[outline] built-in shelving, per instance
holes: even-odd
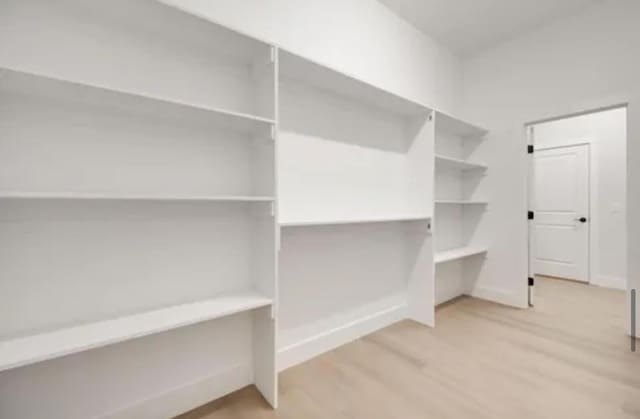
[[[91,323],[38,334],[0,341],[0,371],[14,368],[104,346],[171,330],[270,305],[271,299],[252,291],[225,294],[203,301],[178,305],[108,320]]]
[[[469,170],[485,170],[489,167],[481,163],[470,162],[465,160],[452,158],[439,155],[436,155],[435,159],[437,167],[444,167],[462,170],[466,171]]]
[[[487,130],[465,121],[442,112],[438,112],[438,120],[439,130],[452,134],[465,140],[482,140],[488,132]]]
[[[94,105],[115,107],[131,112],[136,112],[166,116],[188,118],[196,121],[209,123],[216,126],[244,133],[257,133],[268,132],[271,136],[271,127],[276,121],[264,117],[213,107],[195,102],[182,101],[133,89],[127,91],[115,88],[103,86],[96,83],[62,79],[46,75],[0,67],[0,92],[6,94],[37,95],[43,97],[54,97],[65,100],[81,100],[88,105]]]
[[[433,255],[430,221],[433,210],[433,132],[432,111],[426,106],[287,51],[279,51],[278,189],[278,219],[281,229],[279,284],[281,303],[278,307],[280,346],[279,365],[289,367],[361,336],[364,331],[372,331],[403,318],[408,318],[426,325],[433,325],[434,315],[433,292]]]
[[[84,416],[106,417],[105,406],[91,402],[95,388],[117,387],[122,376],[113,372],[114,360],[125,360],[123,367],[132,379],[125,391],[110,395],[110,408],[127,410],[141,400],[166,401],[174,407],[176,389],[187,389],[186,399],[172,416],[253,382],[272,407],[277,407],[278,365],[289,366],[399,320],[409,318],[426,325],[434,325],[434,265],[488,252],[486,248],[472,246],[441,223],[443,213],[460,218],[488,202],[471,199],[482,195],[454,182],[440,195],[436,179],[444,166],[448,176],[481,177],[488,166],[473,161],[476,155],[457,143],[477,144],[487,131],[343,72],[155,1],[103,1],[65,0],[65,8],[46,0],[8,0],[7,13],[0,14],[0,26],[13,47],[0,50],[0,169],[0,277],[12,279],[0,282],[0,371],[14,370],[3,375],[2,409],[11,417],[41,417],[43,411],[59,408],[72,383],[77,397],[88,401]],[[56,382],[58,375],[69,378],[59,389],[43,384],[29,395],[43,402],[35,414],[24,398],[7,393],[28,383]],[[454,137],[452,151],[437,146],[443,131]],[[72,376],[89,364],[92,372],[78,384]],[[72,355],[42,368],[17,368]],[[457,248],[437,252],[438,236],[453,236],[442,248]],[[145,357],[159,352],[156,339],[164,338],[165,357]],[[431,233],[432,214],[437,224],[435,240]],[[106,380],[98,386],[80,385],[94,380]]]
[[[252,383],[271,405],[277,407],[276,332],[278,230],[276,208],[277,47],[158,1],[115,0],[107,2],[65,1],[63,6],[44,0],[6,0],[0,14],[1,35],[12,42],[0,48],[0,224],[0,365],[1,381],[0,403],[3,417],[40,417],[53,410],[58,417],[106,417],[117,411],[138,418],[140,400],[159,400],[160,416],[171,417]],[[91,400],[95,388],[117,388],[125,380],[127,391],[111,392],[107,404]],[[69,384],[78,399],[87,400],[80,413],[67,400]],[[36,407],[11,391],[20,388],[43,402]],[[164,398],[179,399],[188,387],[189,395],[178,403],[163,403]]]
[[[486,254],[488,250],[486,248],[476,247],[463,247],[459,248],[436,252],[435,255],[434,260],[436,264],[459,260],[465,258],[482,254]]]
[[[329,92],[331,94],[340,96],[356,102],[406,116],[417,117],[424,115],[431,109],[427,106],[372,85],[352,76],[334,70],[316,62],[292,53],[282,50],[279,58],[282,77]]]
[[[436,305],[461,295],[472,293],[481,268],[470,257],[487,253],[488,249],[483,243],[482,229],[477,228],[487,214],[486,207],[491,203],[483,198],[488,194],[484,186],[489,166],[476,160],[482,153],[487,130],[462,120],[440,112],[435,113],[435,195],[446,199],[435,198],[434,222],[436,278]]]
[[[274,196],[187,196],[165,195],[146,195],[88,193],[52,193],[0,192],[0,200],[4,199],[25,200],[86,200],[109,201],[174,201],[178,202],[182,201],[187,202],[269,202],[274,200]]]
[[[353,224],[374,223],[397,222],[424,221],[429,221],[431,217],[427,216],[397,216],[395,217],[376,217],[345,220],[346,219],[338,220],[316,220],[306,221],[280,222],[281,227],[294,227],[315,226],[330,225]]]
[[[468,200],[434,200],[435,204],[440,205],[488,205],[488,201]]]

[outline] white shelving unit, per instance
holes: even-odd
[[[403,318],[411,318],[424,324],[433,324],[433,267],[430,228],[432,213],[433,127],[428,108],[286,51],[279,54],[278,215],[282,231],[280,261],[279,348],[280,368],[286,368]]]
[[[65,1],[63,5],[46,0],[7,0],[0,17],[0,39],[11,39],[0,47],[0,407],[6,417],[41,417],[44,410],[51,419],[83,419],[87,417],[171,417],[253,383],[272,406],[277,406],[277,372],[406,317],[426,325],[434,325],[434,308],[444,293],[459,295],[487,247],[473,236],[474,224],[489,207],[480,187],[487,166],[474,160],[474,146],[486,131],[336,70],[152,0]],[[63,403],[71,387],[81,403]],[[431,233],[432,218],[436,223],[436,243]]]
[[[436,200],[435,203],[437,205],[488,205],[488,201],[465,200]]]
[[[171,330],[271,305],[272,300],[252,291],[222,295],[203,301],[169,307],[98,322],[81,325],[4,341],[0,347],[0,371],[11,369],[125,341]]]
[[[477,229],[485,213],[489,210],[490,202],[483,197],[483,181],[488,165],[477,163],[474,159],[482,147],[487,131],[443,113],[437,112],[435,118],[435,213],[434,218],[435,250],[434,261],[436,265],[435,300],[437,305],[461,295],[472,293],[474,280],[482,266],[482,257],[489,251]]]
[[[436,167],[448,167],[463,170],[486,170],[488,167],[482,164],[470,162],[465,160],[447,157],[436,155]]]
[[[486,254],[488,249],[484,248],[463,247],[457,248],[443,251],[439,251],[435,253],[434,262],[438,264],[458,260],[477,255]]]
[[[353,224],[376,223],[404,222],[413,221],[423,221],[427,222],[430,221],[431,217],[419,216],[387,216],[389,217],[371,218],[362,218],[347,220],[334,220],[322,221],[322,220],[306,222],[288,222],[280,223],[280,227],[295,227],[333,225]]]
[[[50,418],[103,417],[115,409],[155,399],[164,416],[172,416],[246,385],[254,384],[272,406],[277,406],[276,330],[277,282],[277,226],[275,212],[276,48],[162,4],[147,0],[98,2],[27,0],[6,0],[0,14],[0,37],[6,40],[0,49],[0,384],[0,404],[3,417],[40,417],[45,410]],[[73,389],[75,398],[88,401],[80,412],[71,404],[59,403],[62,389]],[[23,403],[24,383],[30,383],[26,394],[42,403]],[[96,392],[105,395],[105,406],[95,399]],[[124,384],[125,392],[107,390]],[[170,401],[161,397],[171,391]]]
[[[205,202],[270,202],[276,199],[272,196],[180,196],[140,195],[118,194],[67,193],[45,193],[23,192],[0,192],[0,199],[15,199],[48,200],[86,200],[121,201],[183,201],[187,202],[191,201],[196,202],[200,201]]]

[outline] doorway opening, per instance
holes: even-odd
[[[545,281],[564,280],[617,290],[625,291],[627,278],[626,158],[627,148],[627,106],[619,106],[611,108],[537,122],[526,125],[529,142],[529,248],[530,304],[534,306],[534,286],[542,277]]]

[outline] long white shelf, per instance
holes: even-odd
[[[102,321],[14,339],[0,341],[0,371],[11,369],[133,339],[163,332],[270,305],[272,300],[253,291],[246,291],[225,294],[204,301],[174,306],[109,320]]]
[[[486,170],[489,166],[483,164],[466,161],[464,160],[447,157],[440,155],[435,155],[435,161],[437,166],[452,168],[466,171],[469,170]]]
[[[267,202],[275,200],[273,196],[253,196],[213,195],[210,196],[204,195],[199,196],[195,195],[187,195],[183,196],[175,195],[116,194],[98,193],[48,193],[26,192],[0,192],[0,199],[15,199],[19,200],[23,199],[36,200],[91,200],[116,201],[120,200],[125,201],[180,201],[203,202]]]
[[[436,205],[488,205],[488,201],[468,200],[436,200],[434,201]]]
[[[464,247],[460,248],[452,249],[444,251],[439,251],[435,253],[434,262],[437,264],[456,260],[468,257],[487,253],[488,249],[480,247]]]
[[[406,116],[412,117],[425,116],[431,111],[430,107],[370,84],[343,72],[332,69],[324,65],[284,50],[280,50],[279,59],[279,71],[283,78],[296,81],[351,100],[363,104]]]
[[[174,98],[165,97],[147,92],[132,90],[128,91],[81,80],[69,80],[52,76],[3,67],[0,70],[0,91],[37,92],[48,96],[53,95],[74,100],[80,99],[95,104],[113,106],[143,112],[159,112],[172,117],[188,116],[236,131],[251,133],[264,133],[270,135],[271,127],[275,124],[275,120],[255,115],[214,107],[199,103],[182,101]]]
[[[439,131],[447,132],[461,137],[466,139],[477,140],[482,140],[488,132],[487,130],[442,112],[438,111],[436,115],[436,129]]]
[[[290,221],[292,222],[283,221],[278,224],[283,227],[292,227],[334,225],[354,224],[373,223],[396,222],[425,221],[429,221],[432,217],[418,215],[420,216],[400,216],[378,217],[351,219],[318,220],[298,221]]]

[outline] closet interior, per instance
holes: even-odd
[[[278,372],[401,319],[409,319],[434,327],[435,305],[469,292],[488,246],[474,230],[489,207],[480,185],[488,167],[473,159],[474,150],[482,145],[486,131],[344,73],[156,1],[7,0],[0,21],[0,49],[0,402],[18,418],[56,402],[52,388],[73,387],[85,402],[69,407],[68,417],[98,410],[111,418],[134,410],[177,388],[184,393],[162,412],[177,414],[253,383],[272,406],[277,406]],[[37,405],[24,402],[24,393],[40,399]],[[97,401],[92,394],[110,395]]]

